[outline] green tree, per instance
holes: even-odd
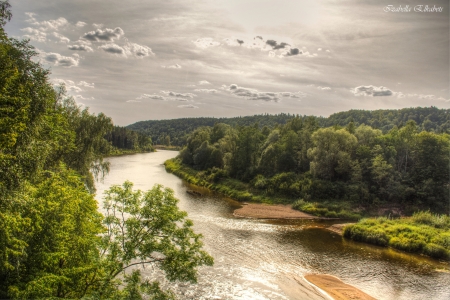
[[[357,138],[344,129],[335,130],[331,128],[318,129],[312,136],[312,138],[315,147],[308,150],[308,156],[311,160],[311,173],[316,176],[326,179],[334,179],[348,175],[351,169],[352,155],[357,144]]]
[[[102,298],[109,298],[114,295],[123,283],[119,276],[125,274],[125,278],[132,283],[136,283],[137,279],[131,280],[128,270],[134,266],[156,265],[165,272],[166,277],[170,280],[176,280],[196,282],[197,278],[197,267],[204,265],[213,265],[213,259],[202,248],[201,235],[195,234],[192,228],[193,223],[186,218],[186,212],[180,211],[177,206],[178,201],[174,196],[173,190],[167,188],[163,189],[161,185],[156,185],[150,190],[144,193],[139,190],[133,191],[131,182],[126,181],[122,186],[116,185],[111,187],[105,194],[104,208],[106,212],[104,223],[107,229],[102,241],[101,250],[102,273],[96,287],[92,292]],[[130,276],[139,278],[139,272],[133,272]]]

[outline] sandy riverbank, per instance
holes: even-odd
[[[376,299],[356,288],[343,282],[338,278],[330,275],[322,274],[312,274],[310,275],[304,275],[305,279],[310,282],[324,291],[334,299],[337,300],[345,300],[349,299],[356,300],[376,300]]]
[[[343,234],[344,227],[348,225],[354,224],[356,223],[345,223],[343,224],[335,224],[327,228],[326,229],[334,232],[342,236]]]
[[[234,211],[234,215],[238,217],[254,218],[269,219],[318,219],[318,217],[298,211],[293,209],[289,206],[285,205],[276,205],[254,204],[248,204]]]

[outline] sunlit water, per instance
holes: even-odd
[[[296,289],[296,282],[292,279],[294,275],[300,277],[308,273],[324,273],[337,276],[347,283],[355,286],[378,299],[450,299],[450,281],[449,264],[388,249],[345,240],[338,235],[323,229],[334,223],[314,220],[256,220],[236,218],[232,214],[235,209],[240,207],[238,202],[201,190],[205,196],[200,197],[188,195],[185,190],[193,188],[174,175],[166,172],[163,165],[164,161],[177,155],[175,151],[160,151],[153,153],[132,155],[109,158],[111,170],[102,182],[97,183],[97,198],[100,202],[104,190],[115,184],[120,184],[127,180],[132,181],[136,189],[149,190],[156,182],[174,190],[176,197],[180,200],[179,207],[188,212],[188,216],[194,223],[195,232],[203,234],[204,247],[215,259],[214,267],[200,267],[198,284],[194,285],[182,283],[163,283],[164,287],[169,287],[177,293],[180,299],[306,299],[310,297],[288,292]],[[157,271],[148,268],[143,271],[144,276],[153,277],[158,275]],[[321,295],[314,295],[314,299],[321,299]]]

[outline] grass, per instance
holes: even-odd
[[[416,212],[413,216],[399,219],[390,219],[383,217],[367,219],[363,219],[353,225],[346,226],[344,229],[344,236],[353,240],[369,243],[382,246],[387,246],[408,252],[422,254],[435,258],[440,259],[450,260],[450,217],[446,215],[439,215],[428,212]]]
[[[355,220],[359,220],[361,217],[361,215],[351,211],[351,205],[349,202],[335,201],[313,202],[303,201],[305,200],[301,199],[293,203],[293,208],[313,215],[325,217],[330,218],[338,218]]]
[[[114,148],[114,149],[110,151],[110,152],[107,156],[109,157],[127,155],[131,154],[144,153],[153,152],[156,150],[150,150],[148,151],[144,150],[140,150],[124,149]]]

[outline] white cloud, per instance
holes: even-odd
[[[81,27],[79,28],[86,26],[87,24],[87,23],[80,21],[79,21],[75,24],[77,27]]]
[[[136,98],[137,99],[145,99],[162,100],[162,101],[166,100],[166,98],[160,95],[152,94],[142,94],[142,95]]]
[[[126,50],[120,46],[114,43],[110,43],[98,47],[98,48],[103,50],[104,51],[112,54],[121,55],[126,57]]]
[[[128,100],[125,102],[132,103],[139,103],[143,101],[138,100]]]
[[[205,80],[201,80],[200,82],[199,80],[199,85],[208,85],[212,83],[209,83],[209,82]]]
[[[327,91],[327,90],[331,90],[331,88],[330,87],[326,87],[318,86],[317,89]]]
[[[155,55],[149,47],[142,45],[141,45],[134,43],[128,43],[124,46],[125,52],[126,50],[126,55],[130,55],[134,56],[138,58],[142,58],[144,57],[151,56]]]
[[[194,109],[198,108],[198,107],[191,104],[187,104],[189,105],[180,105],[177,107],[182,108],[187,108]]]
[[[59,41],[59,42],[66,43],[70,42],[70,39],[56,32],[53,32],[52,35],[60,40]]]
[[[220,43],[215,41],[211,38],[200,38],[195,41],[192,42],[199,48],[205,49],[211,47],[219,46],[220,44]]]
[[[34,17],[34,15],[32,15],[30,20],[29,21],[32,25],[39,26],[39,29],[45,31],[50,30],[57,31],[61,27],[68,25],[69,23],[65,18],[61,17],[57,19],[53,20],[44,21],[38,22]]]
[[[190,99],[192,99],[197,96],[197,95],[190,93],[179,93],[171,91],[162,91],[160,92],[170,97],[172,97],[172,99],[180,101],[186,101]]]
[[[166,67],[166,68],[173,69],[181,69],[182,67],[178,64],[174,64],[176,65],[171,65]]]
[[[196,89],[193,91],[197,92],[206,93],[211,93],[216,94],[214,93],[219,93],[219,91],[215,89]]]
[[[80,58],[75,56],[76,57],[64,56],[58,53],[49,52],[51,53],[41,52],[41,57],[46,61],[55,65],[56,66],[71,67],[78,66]]]
[[[75,99],[80,100],[95,100],[95,99],[94,97],[90,97],[86,98],[81,95],[75,95],[75,97],[74,95]]]
[[[99,28],[94,31],[91,31],[84,34],[81,38],[86,40],[98,42],[112,42],[119,39],[124,35],[124,31],[119,27],[114,28],[116,29],[111,29],[107,28],[103,30]]]
[[[78,84],[78,86],[82,86],[92,88],[96,87],[95,86],[95,84],[93,83],[89,83],[85,81],[80,81]]]
[[[299,98],[304,97],[307,95],[299,91],[295,93],[287,92],[259,92],[258,90],[249,88],[240,87],[234,83],[229,86],[223,85],[221,89],[226,91],[237,97],[243,98],[249,100],[255,100],[272,101],[276,102],[280,101],[282,97],[295,98]]]
[[[370,96],[374,97],[379,96],[391,96],[393,95],[393,91],[387,88],[382,86],[378,87],[371,85],[367,86],[360,86],[350,90],[356,96]]]
[[[139,58],[148,57],[146,56],[154,55],[154,54],[151,49],[151,48],[133,43],[128,43],[122,47],[114,43],[110,43],[97,47],[99,48],[106,52],[113,54],[120,55],[125,57],[132,56]]]
[[[68,45],[68,49],[71,50],[76,51],[80,51],[93,52],[93,49],[89,46],[85,44],[76,44],[72,45]]]
[[[92,26],[96,28],[102,28],[104,25],[105,24],[99,23],[93,23]]]
[[[27,27],[20,30],[22,31],[29,34],[24,35],[23,38],[25,38],[29,39],[33,41],[41,42],[45,42],[46,40],[46,33],[37,29],[31,28],[32,27]]]

